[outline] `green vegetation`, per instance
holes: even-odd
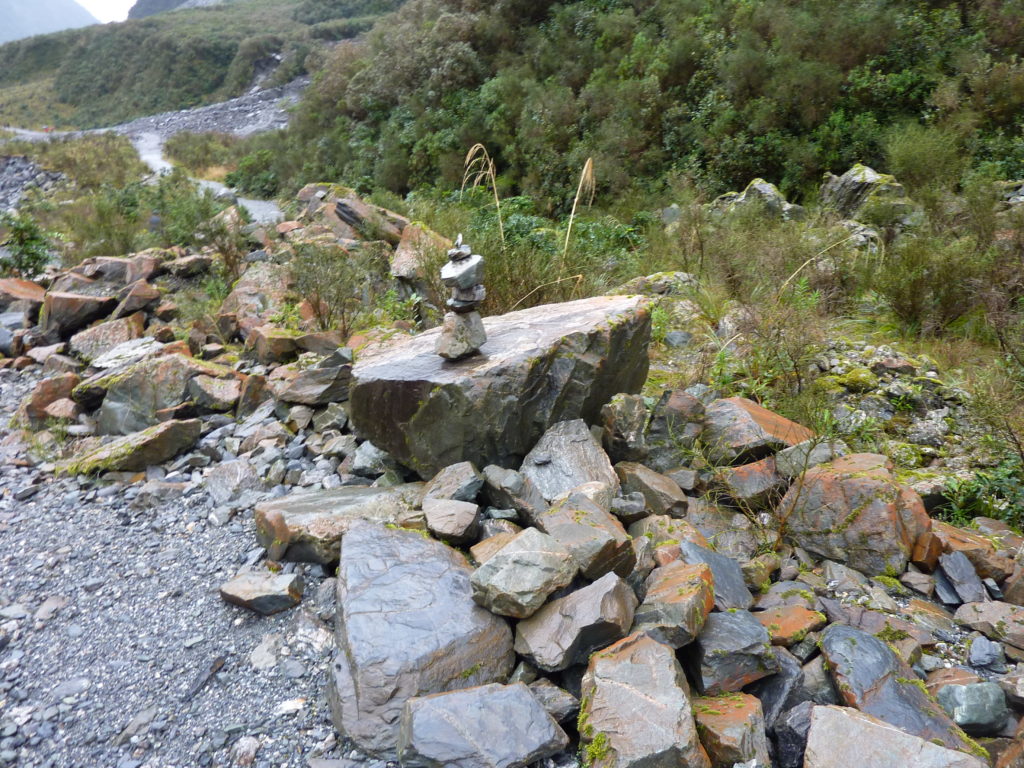
[[[0,211],[0,276],[14,275],[23,278],[31,279],[42,272],[49,259],[49,254],[55,234],[45,231],[34,218],[26,214],[9,213]]]
[[[47,124],[74,127],[89,127],[120,122],[140,115],[194,106],[240,95],[277,63],[275,56],[283,59],[269,83],[278,85],[306,72],[309,57],[315,62],[324,42],[349,38],[368,28],[381,15],[398,6],[397,0],[343,0],[325,3],[302,0],[242,0],[232,3],[34,37],[0,46],[0,123],[7,121],[26,127]]]

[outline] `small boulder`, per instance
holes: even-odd
[[[1024,650],[1024,608],[999,601],[968,603],[963,605],[956,611],[954,618],[957,623],[965,625],[984,634],[988,639],[1004,642],[1017,649]]]
[[[261,489],[262,485],[262,480],[250,461],[242,459],[217,463],[208,472],[205,477],[206,487],[215,504],[223,505],[238,499],[245,491]]]
[[[1010,712],[1007,708],[1005,694],[996,682],[977,682],[964,685],[947,685],[940,689],[936,697],[941,706],[966,733],[976,736],[990,736],[998,734],[1005,725]]]
[[[196,406],[207,411],[220,412],[226,412],[234,409],[237,404],[241,394],[242,382],[235,378],[217,378],[205,375],[199,375],[189,380],[187,390],[188,396],[194,401]]]
[[[351,376],[351,365],[323,368],[309,368],[299,373],[279,394],[279,399],[285,402],[316,406],[347,400],[349,383]]]
[[[601,416],[603,427],[602,443],[608,455],[613,462],[636,462],[645,460],[648,451],[645,436],[649,413],[642,395],[616,394],[609,403],[602,407]]]
[[[264,615],[273,615],[300,604],[303,594],[303,580],[298,574],[277,574],[260,571],[244,571],[220,587],[220,595],[225,601],[254,611]]]
[[[465,502],[475,502],[484,482],[484,477],[471,462],[459,462],[443,469],[424,485],[424,499],[446,499]]]
[[[646,634],[656,640],[678,649],[690,643],[699,635],[714,604],[714,579],[710,568],[705,563],[689,565],[678,560],[652,570],[645,584],[644,599],[635,612],[632,632]]]
[[[766,766],[770,764],[767,738],[761,705],[758,699],[748,694],[736,693],[713,697],[698,697],[693,700],[693,707],[700,739],[714,768],[731,768],[735,765],[753,760],[759,765]]]
[[[69,344],[71,351],[89,362],[123,343],[144,337],[145,316],[141,311],[126,317],[107,321],[78,332],[71,337]]]
[[[602,503],[605,499],[595,499],[587,494],[587,489],[597,490],[599,494],[608,487],[600,483],[589,483],[554,500],[554,504],[536,520],[537,527],[552,537],[569,550],[584,576],[589,579],[596,579],[611,571],[626,577],[635,565],[635,556],[625,529]]]
[[[721,611],[727,611],[731,609],[747,609],[753,604],[753,597],[746,585],[741,568],[735,560],[688,541],[683,541],[680,546],[680,560],[690,564],[703,563],[709,566],[714,576],[715,606]]]
[[[80,382],[79,376],[74,373],[65,373],[40,380],[19,407],[19,419],[31,427],[37,429],[45,425],[48,415],[46,411],[47,407],[56,402],[70,397],[74,389]]]
[[[745,398],[734,397],[714,401],[706,408],[704,431],[701,438],[712,460],[719,464],[734,464],[757,460],[772,452],[794,446],[813,437],[813,433],[807,428],[776,414]]]
[[[437,537],[451,544],[458,545],[474,541],[478,532],[480,515],[478,506],[474,503],[447,499],[425,498],[422,503],[428,530]]]
[[[685,463],[689,452],[694,446],[697,439],[702,433],[705,410],[704,404],[694,396],[682,390],[665,391],[654,408],[647,428],[646,439],[648,455],[644,463],[655,471],[664,473]]]
[[[194,445],[201,435],[202,423],[199,419],[167,421],[141,431],[117,438],[58,465],[61,470],[73,474],[90,474],[101,471],[139,471],[166,461]]]
[[[630,462],[619,462],[614,468],[624,494],[629,493],[639,493],[643,495],[647,508],[654,515],[668,515],[672,517],[684,517],[688,506],[688,499],[676,483],[668,477],[658,473],[641,464]]]
[[[581,418],[556,424],[549,428],[523,461],[520,471],[540,492],[548,502],[586,482],[599,482],[607,484],[617,489],[619,482],[607,456],[585,422]]]
[[[117,304],[117,300],[109,296],[96,296],[50,291],[45,296],[40,316],[40,324],[49,336],[67,339],[96,320],[108,315]]]
[[[768,632],[752,614],[742,609],[730,612],[710,614],[700,635],[687,649],[694,677],[699,688],[704,695],[715,695],[736,691],[751,683],[778,671],[778,663],[773,653]]]
[[[527,528],[492,556],[473,573],[471,581],[474,601],[496,614],[526,619],[538,610],[552,592],[568,585],[576,574],[578,568],[569,550],[552,537],[534,528]]]

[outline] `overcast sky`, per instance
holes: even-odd
[[[86,8],[98,19],[103,22],[120,21],[125,19],[135,0],[77,0],[80,4]]]

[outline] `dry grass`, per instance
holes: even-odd
[[[5,124],[28,129],[41,129],[47,125],[63,130],[78,128],[72,121],[72,115],[76,108],[59,101],[54,88],[54,77],[49,77],[25,83],[0,88],[0,126]]]
[[[464,160],[464,172],[460,192],[460,198],[467,186],[471,188],[485,185],[489,185],[493,195],[502,246],[505,247],[504,226],[501,211],[501,205],[497,187],[495,164],[483,144],[477,143],[470,148]]]

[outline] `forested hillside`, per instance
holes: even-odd
[[[306,72],[308,56],[329,42],[349,38],[368,30],[379,15],[400,5],[399,0],[356,0],[323,3],[310,0],[241,0],[232,3],[31,38],[0,46],[0,122],[61,124],[82,127],[112,124],[144,114],[183,108],[235,96],[250,86],[259,67],[275,54],[284,60],[275,78],[281,82]]]
[[[1024,176],[1024,62],[1024,3],[988,0],[926,3],[873,0],[766,0],[584,0],[561,3],[518,0],[414,0],[376,28],[362,53],[338,49],[327,63],[286,142],[274,147],[275,174],[289,182],[340,176],[399,191],[437,182],[458,185],[467,148],[480,141],[492,151],[505,186],[552,201],[570,201],[580,166],[593,156],[602,195],[615,195],[683,171],[714,192],[743,185],[755,175],[770,178],[792,195],[815,187],[824,170],[842,171],[856,161],[879,162],[886,142],[930,143],[950,150],[935,157],[991,166],[1002,178]]]

